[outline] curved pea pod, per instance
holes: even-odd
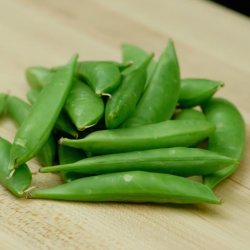
[[[9,96],[7,103],[7,110],[8,114],[15,122],[18,126],[22,126],[21,125],[27,118],[31,110],[31,106],[22,100],[17,97],[13,96]],[[50,135],[48,139],[37,154],[37,156],[42,165],[45,166],[52,165],[54,161],[55,157],[55,150],[56,146],[55,145],[55,141],[52,135]]]
[[[221,98],[215,98],[204,104],[203,110],[208,120],[213,123],[217,127],[214,133],[210,135],[208,145],[208,149],[214,152],[216,152],[235,159],[239,162],[241,160],[244,150],[246,138],[246,133],[245,124],[243,118],[237,108],[233,104],[226,100]],[[215,173],[210,175],[204,176],[204,183],[209,187],[213,188],[217,185],[222,181],[234,173],[240,163],[237,162],[224,169],[220,170]]]
[[[78,138],[78,133],[74,127],[74,126],[69,120],[69,118],[66,113],[62,110],[58,117],[58,118],[55,124],[55,128],[60,131],[68,134],[76,138]],[[28,100],[31,104],[33,104],[38,100],[40,93],[41,95],[41,90],[37,89],[31,89],[31,90],[27,92],[26,96]]]
[[[88,83],[89,85],[94,91],[97,95],[106,95],[110,96],[113,92],[113,91],[117,89],[120,84],[121,80],[121,74],[118,66],[111,62],[105,62],[85,61],[87,62],[82,62],[78,64],[77,72],[78,76]]]
[[[51,80],[52,76],[50,69],[44,67],[36,66],[35,67],[31,67],[27,68],[25,73],[28,84],[33,88],[42,88],[46,86]]]
[[[102,99],[93,92],[91,88],[84,83],[77,80],[75,80],[65,103],[64,107],[72,121],[74,123],[78,130],[82,131],[87,128],[93,126],[102,118],[104,111],[104,104]]]
[[[8,95],[4,93],[0,93],[0,116],[4,113],[8,97]]]
[[[116,128],[129,117],[134,110],[143,92],[146,81],[147,73],[147,69],[148,65],[152,59],[153,55],[149,55],[146,59],[141,65],[141,66],[135,69],[125,76],[120,87],[115,91],[112,97],[108,101],[106,105],[105,114],[105,118],[106,128],[111,129]]]
[[[182,204],[205,203],[220,204],[220,199],[216,197],[210,188],[200,183],[181,177],[171,175],[156,173],[151,173],[139,171],[130,171],[128,172],[124,172],[107,174],[83,178],[65,184],[50,188],[44,189],[34,189],[29,194],[29,198],[51,199],[92,202],[130,202],[143,203],[147,202],[156,203],[178,203]]]
[[[181,111],[175,116],[175,120],[207,120],[206,116],[201,112],[194,109],[185,109]]]
[[[180,106],[180,107],[184,108],[191,107],[202,104],[203,103],[212,97],[217,90],[225,84],[220,81],[217,81],[205,79],[193,78],[189,78],[191,79],[182,79],[181,82],[180,94],[178,102]]]
[[[59,145],[58,149],[58,153],[59,163],[62,164],[68,164],[76,162],[81,160],[86,157],[85,156],[82,150],[77,149],[69,147],[63,145]],[[67,171],[61,171],[61,175],[65,183],[66,182],[70,182],[76,179],[82,178],[83,176],[83,174]]]
[[[141,48],[135,45],[126,43],[121,45],[123,46],[121,47],[122,51],[122,58],[123,62],[133,62],[133,65],[122,72],[123,75],[125,75],[129,73],[136,68],[140,66],[143,61],[147,59],[147,58],[150,54]],[[147,69],[147,82],[148,82],[152,75],[156,66],[156,62],[153,60],[151,60]]]
[[[13,194],[18,197],[22,197],[24,195],[24,191],[29,187],[31,183],[32,177],[31,173],[28,167],[24,164],[19,167],[12,176],[12,177],[9,178],[10,174],[10,170],[8,169],[11,144],[7,141],[4,139],[0,137],[0,157],[1,161],[0,166],[0,183]]]
[[[175,148],[163,148],[115,154],[102,155],[83,159],[77,162],[73,162],[63,165],[53,166],[40,169],[40,171],[44,173],[48,172],[69,171],[89,175],[95,175],[107,173],[139,170],[144,171],[165,173],[182,176],[206,175],[224,168],[236,162],[236,161],[230,158],[204,149],[188,148],[177,147]]]
[[[178,62],[173,42],[170,40],[166,48],[160,57],[155,70],[134,112],[130,118],[123,124],[123,127],[133,127],[160,122],[169,119],[172,115],[174,111],[179,97],[180,81],[180,75]]]
[[[11,149],[10,158],[11,160],[9,166],[10,169],[14,169],[25,162],[29,160],[36,155],[47,140],[51,133],[57,119],[62,109],[73,82],[73,76],[75,72],[77,57],[78,56],[74,56],[69,63],[65,66],[61,68],[52,75],[51,82],[44,87],[37,101],[33,106],[28,116],[22,124],[17,133],[14,139],[14,142]]]
[[[196,144],[204,139],[214,132],[214,128],[213,124],[207,121],[177,121],[169,120],[169,121],[132,128],[122,128],[111,130],[95,131],[84,138],[79,140],[74,140],[61,138],[60,142],[61,144],[82,149],[88,152],[96,154],[103,154],[125,152],[159,148],[185,146],[191,146]]]

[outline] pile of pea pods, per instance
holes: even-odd
[[[245,127],[243,118],[237,108],[227,99],[212,97],[224,84],[220,81],[196,78],[181,79],[179,65],[173,41],[169,40],[165,49],[156,61],[155,56],[132,44],[122,44],[122,62],[110,61],[78,61],[78,55],[74,55],[67,64],[51,68],[39,67],[31,67],[26,70],[26,78],[30,87],[26,102],[12,95],[0,94],[0,113],[10,117],[18,127],[12,144],[0,137],[0,183],[17,197],[94,202],[176,203],[185,204],[204,203],[221,204],[221,199],[216,196],[212,189],[235,172],[243,155],[245,140]],[[26,163],[36,156],[41,164],[40,173],[56,173],[61,175],[63,183],[54,187],[42,188],[31,188],[32,175]],[[190,176],[201,176],[202,181],[192,180]]]

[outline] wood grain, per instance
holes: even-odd
[[[174,39],[180,61],[183,77],[196,76],[224,80],[227,86],[217,94],[231,100],[238,106],[244,116],[247,126],[247,141],[250,142],[250,118],[249,89],[250,69],[249,65],[250,53],[250,19],[205,1],[191,0],[162,1],[140,0],[136,1],[108,0],[61,1],[51,0],[38,1],[32,0],[1,0],[0,5],[0,30],[1,34],[0,47],[0,92],[6,91],[24,98],[28,88],[24,78],[24,69],[31,65],[39,65],[52,66],[66,61],[74,52],[79,52],[82,59],[120,59],[120,43],[125,42],[133,42],[159,55],[170,36]],[[250,213],[250,146],[247,142],[245,157],[239,169],[235,174],[216,189],[216,193],[223,199],[224,203],[220,206],[202,205],[196,206],[107,204],[98,204],[15,199],[0,186],[0,249],[176,249],[249,249]],[[50,186],[60,182],[56,175],[34,174],[33,184],[39,186]],[[0,135],[12,141],[16,130],[11,121],[6,118],[0,122]],[[30,163],[33,172],[37,172],[38,164],[33,159]]]

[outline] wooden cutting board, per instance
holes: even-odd
[[[204,77],[223,80],[227,85],[217,94],[231,100],[238,106],[246,121],[249,142],[250,123],[250,19],[205,1],[185,0],[166,1],[162,0],[139,0],[135,1],[109,0],[62,1],[50,0],[41,1],[29,0],[2,0],[0,4],[0,92],[7,91],[12,94],[24,98],[28,88],[24,78],[24,68],[33,65],[52,66],[66,62],[74,52],[79,52],[82,59],[120,59],[120,43],[125,42],[133,42],[154,53],[158,56],[163,49],[168,38],[172,37],[175,42],[180,62],[183,77]],[[109,204],[98,204],[15,199],[0,186],[0,249],[156,249],[249,249],[250,237],[250,143],[247,143],[245,157],[238,171],[214,191],[225,201],[221,206],[203,205],[194,206]],[[29,163],[34,173],[34,186],[51,186],[60,182],[58,176],[37,174],[38,163],[34,160]],[[0,135],[12,141],[16,130],[10,120],[4,119],[0,125]]]

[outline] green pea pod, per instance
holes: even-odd
[[[31,88],[42,88],[44,87],[51,81],[52,75],[51,71],[47,68],[38,66],[34,67],[30,67],[26,69],[26,79]]]
[[[129,73],[133,70],[141,65],[141,63],[143,63],[150,54],[148,53],[144,50],[135,45],[131,44],[123,44],[122,47],[122,58],[123,62],[133,62],[133,66],[129,67],[123,71],[123,75],[125,75]],[[151,60],[147,69],[147,83],[152,76],[157,63],[153,60]]]
[[[125,76],[123,81],[121,85],[114,93],[112,97],[108,101],[106,107],[105,114],[105,118],[106,128],[111,129],[116,128],[127,119],[134,110],[142,94],[146,81],[147,74],[147,69],[148,65],[152,59],[153,55],[149,55],[146,59],[141,65],[141,66],[136,69],[132,71],[126,76]]]
[[[15,122],[18,126],[22,126],[21,125],[27,118],[31,110],[31,106],[22,100],[17,97],[11,96],[9,96],[7,103],[7,108],[8,114]],[[37,154],[37,156],[39,160],[43,166],[48,166],[53,164],[55,157],[55,147],[56,149],[55,141],[52,135],[51,134],[49,138],[48,139]]]
[[[4,93],[0,93],[0,116],[4,113],[8,97],[8,95]]]
[[[4,139],[0,137],[0,157],[1,161],[0,168],[0,183],[13,194],[18,197],[22,197],[24,193],[25,190],[29,187],[31,183],[32,177],[31,173],[28,167],[24,164],[19,167],[12,176],[12,177],[9,178],[10,174],[10,170],[8,169],[11,144],[7,141]]]
[[[61,138],[60,143],[64,145],[82,149],[88,152],[96,154],[103,154],[125,152],[142,150],[167,147],[190,146],[194,145],[203,140],[215,131],[213,124],[207,121],[177,121],[169,120],[169,121],[132,128],[122,128],[111,130],[96,131],[88,135],[83,139],[75,140]]]
[[[58,149],[58,153],[59,163],[62,164],[68,164],[76,162],[81,160],[86,157],[82,151],[82,150],[77,149],[61,145],[59,145]],[[67,171],[61,171],[61,175],[65,183],[66,182],[70,182],[76,179],[82,178],[83,176],[83,174]]]
[[[180,107],[184,108],[191,107],[202,104],[203,103],[212,97],[217,90],[225,84],[220,81],[209,80],[207,79],[191,78],[189,79],[182,79],[181,82],[180,94],[178,104],[179,102]]]
[[[243,118],[237,108],[233,104],[226,100],[221,98],[215,98],[204,104],[203,110],[209,121],[213,123],[216,127],[215,133],[211,134],[209,138],[208,149],[214,152],[216,152],[235,159],[239,161],[241,160],[244,150],[246,138],[246,133],[245,124]],[[204,176],[204,183],[212,189],[222,181],[234,173],[237,168],[239,164],[235,163],[230,166],[211,175]]]
[[[119,69],[118,66],[111,62],[104,62],[86,61],[88,62],[83,62],[78,64],[78,67],[77,72],[80,78],[87,82],[97,95],[106,95],[110,96],[118,87],[120,85],[121,79],[121,74]]]
[[[12,170],[25,162],[29,160],[36,155],[49,137],[57,119],[62,109],[73,82],[73,77],[75,72],[76,66],[77,56],[74,56],[68,64],[57,71],[52,76],[51,82],[44,87],[39,98],[32,108],[27,118],[22,124],[15,137],[14,142],[11,149],[10,159],[11,159],[9,166],[10,170]]]
[[[73,84],[72,88],[68,96],[64,107],[72,121],[80,132],[87,128],[93,126],[102,118],[104,111],[104,104],[102,99],[93,92],[91,88],[84,83],[80,82],[79,80],[75,80]]]
[[[65,184],[50,188],[42,189],[33,189],[29,194],[29,198],[53,199],[74,201],[97,202],[137,202],[166,203],[178,203],[182,204],[203,203],[203,202],[216,204],[220,204],[220,199],[216,197],[210,188],[202,184],[182,177],[158,173],[151,173],[139,171],[131,171],[129,172],[124,172],[101,175],[83,178]]]
[[[160,58],[154,71],[153,75],[140,100],[134,112],[130,118],[123,124],[123,127],[133,127],[160,122],[169,119],[172,115],[175,109],[179,96],[180,82],[180,78],[179,67],[177,58],[173,42],[170,40],[165,50],[162,54]]]
[[[131,171],[137,170],[153,172],[159,172],[182,176],[206,175],[224,168],[236,162],[235,160],[207,150],[194,148],[187,148],[178,147],[174,148],[167,148],[155,149],[115,154],[111,154],[93,157],[62,165],[47,167],[39,170],[43,173],[51,172],[68,171],[91,175],[95,175],[107,173]]]
[[[205,115],[201,112],[193,109],[184,109],[175,116],[175,120],[207,120]]]
[[[62,110],[55,124],[55,128],[60,131],[68,134],[76,138],[78,138],[78,133],[74,127],[74,126],[70,121],[68,115],[63,111]],[[30,89],[32,90],[28,91],[26,96],[30,103],[33,104],[38,100],[40,93],[41,95],[41,90],[37,89]]]
[[[116,67],[118,67],[120,71],[124,71],[126,69],[130,67],[134,64],[133,62],[129,60],[125,62],[120,63],[120,62],[113,61],[109,60],[110,61],[106,60],[108,61],[82,61],[78,62],[78,67],[81,68],[81,64],[88,63],[105,63],[112,64]]]

